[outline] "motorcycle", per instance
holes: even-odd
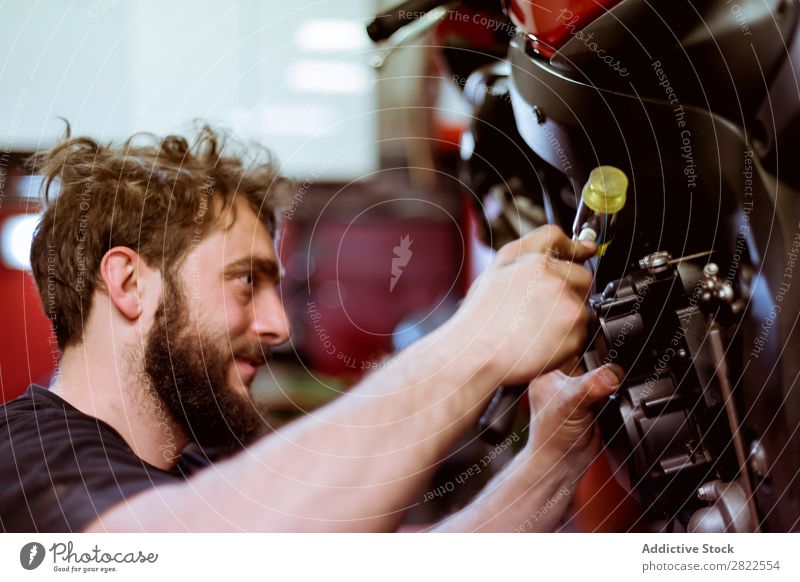
[[[591,263],[595,288],[588,303],[594,316],[582,362],[588,370],[615,361],[627,371],[620,389],[596,410],[611,475],[641,502],[642,513],[628,529],[701,532],[800,531],[800,359],[794,356],[800,347],[800,296],[794,276],[800,246],[800,165],[794,162],[800,139],[800,87],[794,68],[800,63],[799,6],[795,0],[674,0],[666,3],[643,0],[462,0],[410,0],[377,16],[367,31],[390,52],[416,34],[432,33],[438,55],[472,111],[470,127],[460,138],[461,173],[470,186],[486,240],[497,246],[547,221],[581,237],[588,227],[602,245]],[[587,214],[591,193],[608,166],[625,176],[626,203],[618,209],[596,208]],[[501,388],[483,419],[486,434],[502,436],[522,389]]]

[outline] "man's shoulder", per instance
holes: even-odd
[[[12,400],[0,405],[0,426],[19,424],[23,427],[29,425],[34,415],[48,416],[49,415],[55,416],[58,412],[63,410],[63,408],[58,407],[56,401],[48,397],[49,391],[45,388],[33,385],[31,385],[23,394]]]
[[[47,389],[34,385],[30,385],[25,392],[13,399],[0,404],[0,410],[6,410],[10,411],[23,410],[32,406],[34,396],[46,390]]]
[[[44,388],[34,387],[23,395],[0,408],[0,529],[11,531],[81,531],[101,514],[123,500],[149,488],[178,481],[181,476],[149,466],[136,456],[118,432],[105,422],[83,413]]]
[[[24,394],[0,407],[0,465],[11,463],[15,464],[26,463],[32,466],[38,466],[42,460],[55,462],[77,458],[92,459],[97,452],[122,462],[132,452],[117,431],[102,421],[83,413],[45,388],[32,385]]]
[[[43,455],[56,459],[60,451],[72,456],[82,454],[91,458],[93,452],[100,450],[100,458],[112,461],[146,465],[133,452],[118,431],[106,423],[82,412],[46,388],[32,385],[24,394],[0,406],[0,463],[18,461],[20,456]],[[226,456],[216,450],[207,450],[190,444],[181,454],[175,475],[181,474],[187,476]]]
[[[46,388],[32,385],[22,395],[0,406],[0,440],[6,440],[14,434],[23,434],[31,431],[40,433],[56,429],[58,424],[65,427],[71,423],[76,424],[85,423],[90,424],[94,422],[92,418],[74,409]]]

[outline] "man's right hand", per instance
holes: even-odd
[[[585,340],[588,313],[586,303],[592,280],[591,275],[580,263],[591,257],[597,249],[593,243],[578,243],[568,238],[559,227],[545,226],[501,248],[487,270],[474,283],[461,307],[451,320],[449,332],[469,344],[467,354],[481,349],[480,359],[487,362],[503,384],[524,384],[540,374],[558,368],[581,349]]]

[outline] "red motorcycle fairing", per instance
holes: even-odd
[[[505,9],[512,22],[531,39],[532,49],[549,59],[565,41],[611,6],[617,4],[622,0],[504,0]]]

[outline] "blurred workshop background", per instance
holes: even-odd
[[[35,151],[50,146],[64,131],[63,117],[71,124],[73,135],[88,135],[103,140],[121,140],[136,132],[187,132],[193,119],[203,119],[230,129],[238,138],[257,141],[273,151],[284,174],[298,181],[278,250],[287,273],[281,291],[293,328],[293,337],[254,382],[254,396],[267,404],[277,425],[334,398],[394,351],[436,327],[451,314],[475,272],[476,241],[466,193],[454,170],[460,131],[467,121],[457,89],[437,80],[425,47],[398,49],[379,71],[370,62],[379,54],[365,32],[366,22],[387,3],[373,0],[272,2],[194,0],[182,3],[45,0],[4,4],[0,21],[0,307],[0,387],[3,401],[19,396],[31,382],[47,386],[58,361],[58,351],[29,270],[28,257],[32,232],[38,219],[39,181],[29,175],[25,162]],[[401,276],[392,281],[393,261],[405,261]]]
[[[425,38],[395,51],[375,48],[364,28],[373,15],[394,2],[370,0],[276,2],[192,0],[185,2],[94,0],[39,0],[3,4],[0,26],[0,390],[3,402],[19,395],[32,383],[47,385],[58,363],[59,354],[28,268],[29,242],[38,217],[39,180],[30,176],[25,163],[34,152],[55,143],[68,119],[74,135],[88,135],[101,140],[121,140],[136,132],[186,132],[196,118],[231,129],[238,138],[258,141],[274,153],[284,174],[298,181],[287,215],[278,251],[286,271],[281,293],[292,322],[293,336],[254,383],[254,396],[266,404],[276,427],[336,397],[393,353],[448,319],[491,253],[480,241],[480,208],[458,173],[459,141],[471,118],[450,73],[444,73]],[[421,501],[407,516],[408,528],[432,522],[467,501],[513,452],[509,448],[491,467],[451,494]],[[440,469],[427,491],[442,487],[490,449],[472,435],[467,435]],[[400,264],[402,276],[393,276],[393,266]]]

